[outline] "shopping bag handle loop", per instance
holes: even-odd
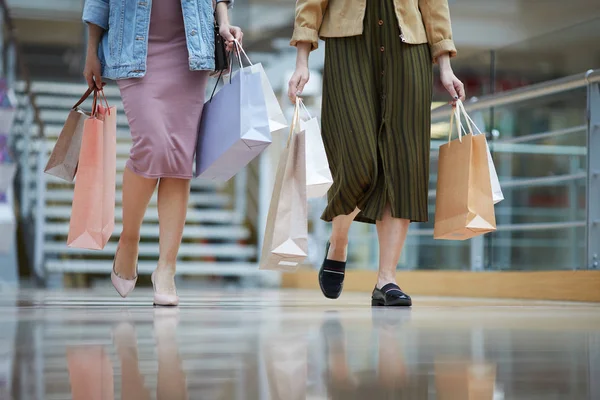
[[[457,106],[466,120],[470,135],[471,134],[473,134],[473,130],[472,127],[474,126],[476,130],[479,134],[483,134],[473,120],[468,114],[465,107],[463,102],[460,100],[457,101]]]
[[[457,106],[455,105],[452,110],[449,129],[448,138],[448,143],[451,143],[452,140],[453,126],[456,122],[456,126],[458,134],[459,143],[462,143],[462,136],[463,132],[467,134],[460,120],[460,112]]]
[[[243,53],[243,50],[239,44],[237,40],[233,40],[237,50],[239,51],[233,51],[229,52],[229,83],[231,83],[233,72],[233,58],[230,53],[234,53],[237,57],[240,69],[240,73],[243,73],[243,63],[241,58],[239,48]],[[216,92],[216,90],[223,77],[224,70],[220,70],[218,77],[208,102],[211,102]],[[250,65],[254,65],[250,61],[247,55],[246,57],[250,63]]]
[[[254,65],[251,61],[249,57],[238,40],[234,38],[234,43],[239,50],[238,54],[239,56],[239,52],[244,55],[250,66],[252,66]],[[241,61],[240,62],[241,64]]]
[[[78,108],[94,91],[98,90],[96,86],[90,86],[86,91],[72,108],[74,110]],[[104,87],[106,83],[104,81],[102,84],[102,87]]]
[[[301,107],[307,115],[309,119],[312,119],[312,116],[308,109],[305,105],[301,98],[300,99],[297,95],[298,100],[299,98],[299,103]]]
[[[100,97],[100,102],[104,101],[108,113],[110,116],[110,108],[108,102],[104,93],[103,89],[99,89],[95,88],[93,90],[94,94],[93,98],[92,111],[91,116],[95,118],[97,117],[98,111],[98,97]]]

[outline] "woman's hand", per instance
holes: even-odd
[[[288,89],[288,96],[291,102],[295,104],[297,96],[301,95],[307,82],[310,80],[310,74],[308,64],[309,55],[313,44],[306,42],[301,42],[297,44],[297,50],[296,69],[289,82]]]
[[[441,81],[444,87],[448,92],[452,98],[451,104],[455,104],[457,100],[464,101],[466,96],[465,92],[464,85],[455,75],[451,67],[449,54],[445,54],[438,57],[438,61],[440,68],[440,75]]]
[[[304,87],[310,78],[310,74],[309,70],[307,66],[297,66],[296,69],[289,82],[288,92],[288,96],[291,102],[294,103],[296,102],[296,97],[301,95],[303,91]]]
[[[234,48],[234,41],[237,41],[240,46],[242,45],[243,33],[240,27],[235,26],[228,24],[221,24],[219,28],[219,34],[225,39],[226,43],[226,47],[227,51],[232,51]]]
[[[101,73],[101,64],[97,54],[92,52],[88,52],[85,63],[83,74],[90,88],[96,86],[97,89],[102,89],[103,85]]]

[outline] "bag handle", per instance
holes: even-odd
[[[95,97],[96,96],[98,91],[102,92],[102,95],[106,103],[108,109],[108,103],[104,94],[103,89],[99,89],[95,86],[91,86],[93,87],[89,87],[86,91],[72,108],[73,110],[78,108],[81,104],[83,104],[93,92]],[[106,83],[102,83],[102,87],[104,87]],[[95,107],[92,109],[95,110]]]
[[[466,120],[469,131],[470,134],[474,134],[472,129],[473,125],[479,134],[483,134],[479,128],[477,126],[473,120],[468,114],[465,107],[463,102],[460,100],[457,101],[457,106]]]
[[[223,69],[219,74],[217,78],[217,81],[214,87],[209,100],[208,102],[211,102],[216,92],[216,90],[220,82],[221,82],[224,71]],[[233,61],[231,55],[232,52],[229,52],[230,55],[229,60],[229,70],[230,76],[229,74],[230,80],[229,80],[231,84],[231,82],[233,70]],[[240,73],[243,73],[243,65],[241,57],[239,53],[239,51],[233,51],[237,56],[238,61],[240,68]],[[236,40],[234,43],[236,44],[236,49],[238,46],[241,48]]]
[[[251,61],[247,54],[244,50],[242,46],[237,39],[234,39],[234,42],[239,50],[244,55],[250,66],[252,66],[254,65]],[[238,54],[239,56],[239,51]],[[241,63],[241,60],[240,61]]]
[[[110,107],[107,100],[105,95],[103,89],[101,89],[93,88],[94,96],[93,95],[92,114],[91,112],[92,117],[97,118],[98,110],[98,97],[100,97],[100,102],[104,101],[108,113],[110,116]]]
[[[300,99],[300,105],[304,111],[308,116],[309,119],[312,119],[312,116],[308,109],[305,105],[301,98]],[[297,98],[299,98],[298,95]]]
[[[448,136],[448,142],[449,144],[452,140],[453,126],[456,122],[456,127],[457,129],[459,142],[462,143],[462,135],[464,131],[465,136],[467,133],[462,124],[460,120],[460,111],[457,105],[454,105],[452,111],[450,121],[449,131]]]
[[[289,147],[292,138],[299,123],[299,112],[302,101],[301,101],[300,97],[297,96],[292,121],[290,125],[290,133],[289,133],[287,142],[286,147]]]

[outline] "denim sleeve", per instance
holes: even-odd
[[[228,8],[232,8],[234,4],[235,0],[217,0],[217,3],[224,2],[228,3]]]
[[[91,23],[95,25],[99,26],[106,30],[108,29],[109,21],[109,0],[85,0],[82,19],[86,23]]]

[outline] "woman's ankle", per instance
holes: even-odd
[[[330,245],[328,254],[326,258],[333,261],[346,262],[347,258],[347,254],[348,240],[347,238],[343,239],[331,237],[330,240]]]

